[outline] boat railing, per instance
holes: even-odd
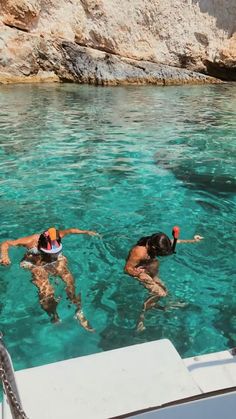
[[[11,411],[12,419],[28,419],[22,407],[20,398],[15,377],[14,370],[12,362],[10,355],[7,350],[3,341],[3,335],[0,331],[0,377],[5,395]]]

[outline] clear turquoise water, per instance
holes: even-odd
[[[11,248],[12,265],[8,268],[0,266],[1,328],[16,369],[29,367],[162,338],[169,338],[183,357],[226,349],[236,345],[236,270],[235,266],[236,142],[236,85],[184,87],[131,87],[103,88],[66,84],[62,85],[20,86],[0,86],[0,191],[1,241],[34,233],[54,224],[59,228],[77,227],[83,229],[94,229],[102,234],[102,238],[83,236],[69,236],[64,239],[64,249],[75,277],[77,290],[82,292],[84,312],[97,331],[92,334],[85,332],[73,318],[74,309],[67,306],[63,284],[55,285],[57,295],[63,297],[58,308],[62,322],[58,325],[52,325],[38,304],[36,288],[30,283],[30,273],[19,268],[19,262],[24,252],[22,248]],[[192,245],[178,245],[176,256],[161,259],[160,275],[169,289],[171,300],[180,300],[188,303],[185,308],[173,309],[164,312],[152,309],[146,315],[146,331],[137,334],[135,327],[147,291],[133,279],[123,274],[123,267],[129,248],[142,236],[161,230],[170,235],[174,224],[180,225],[182,238],[189,238],[198,233],[205,237],[204,242]]]

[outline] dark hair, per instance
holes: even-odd
[[[47,231],[46,229],[40,236],[38,242],[38,250],[42,249],[40,248],[47,249],[47,246],[49,242],[51,247],[51,239],[49,235],[48,236],[45,234]],[[59,232],[60,231],[56,230],[56,239],[59,245],[60,245],[61,241],[61,236],[60,238]]]
[[[147,243],[151,236],[147,236],[140,238],[137,243],[136,245],[141,246],[146,246]]]
[[[140,246],[144,246],[148,245],[148,253],[151,258],[153,258],[157,256],[165,256],[170,255],[173,253],[172,244],[171,240],[169,238],[166,234],[161,232],[158,232],[150,236],[142,237],[136,244]]]

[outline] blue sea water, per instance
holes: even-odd
[[[24,248],[10,248],[11,267],[0,266],[0,327],[15,367],[19,369],[163,338],[169,338],[183,357],[231,348],[236,345],[236,279],[235,256],[236,156],[236,85],[161,87],[125,87],[107,88],[66,84],[58,85],[14,85],[0,87],[0,214],[1,220],[0,241],[29,235],[54,225],[61,229],[73,227],[96,230],[102,237],[82,235],[67,236],[63,241],[64,250],[75,278],[77,292],[81,292],[84,312],[96,331],[92,333],[85,331],[73,317],[75,308],[68,307],[63,282],[55,283],[56,295],[62,297],[59,306],[60,324],[52,324],[38,303],[37,290],[30,281],[30,273],[21,269],[19,263],[24,253]],[[185,302],[186,306],[163,311],[152,309],[146,314],[145,331],[137,333],[136,325],[147,291],[134,279],[124,274],[123,269],[129,249],[140,237],[160,230],[171,236],[172,225],[180,225],[181,238],[191,238],[196,234],[204,235],[204,240],[196,244],[178,244],[176,256],[161,258],[160,275],[169,290],[169,296],[163,304],[173,301]]]

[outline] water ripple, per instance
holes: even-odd
[[[73,310],[68,308],[62,284],[56,285],[56,292],[63,296],[59,309],[63,322],[57,329],[48,322],[37,301],[37,292],[30,282],[28,273],[19,269],[18,262],[24,254],[21,248],[10,249],[12,264],[9,269],[1,267],[1,309],[2,328],[17,368],[21,368],[165,337],[171,339],[183,357],[206,352],[226,349],[233,344],[235,321],[235,231],[236,179],[235,175],[236,85],[158,88],[144,87],[99,88],[64,84],[57,86],[0,86],[0,190],[1,240],[27,235],[55,224],[60,228],[75,227],[98,230],[103,239],[80,236],[72,236],[65,239],[65,251],[76,280],[77,289],[82,292],[84,311],[97,332],[89,336],[73,320]],[[145,333],[138,335],[135,331],[136,322],[147,292],[138,282],[123,274],[123,268],[129,248],[142,236],[161,230],[170,235],[173,224],[180,225],[182,238],[189,238],[196,234],[204,235],[204,241],[197,244],[177,246],[177,254],[170,258],[162,258],[160,273],[170,292],[170,299],[188,302],[184,309],[163,312],[152,310],[147,313]]]

